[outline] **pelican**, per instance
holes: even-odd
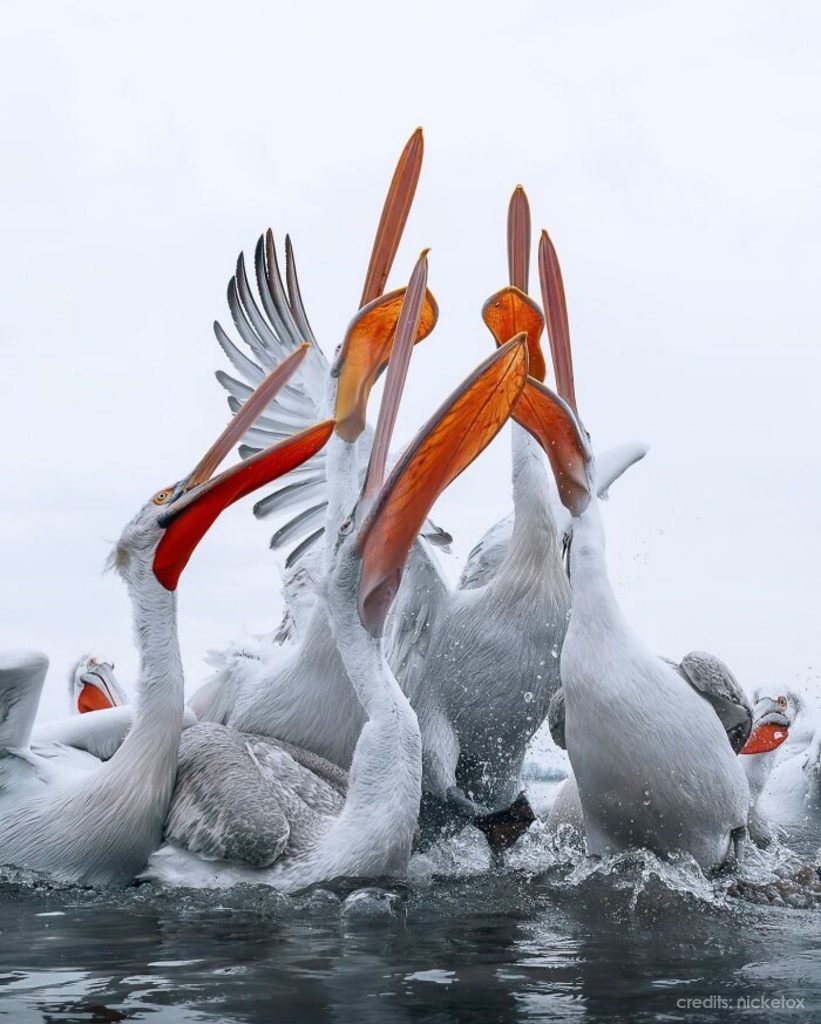
[[[728,725],[728,719],[721,716],[726,707],[722,702],[717,709],[732,749],[743,757],[742,765],[747,778],[750,792],[750,803],[747,827],[752,840],[761,847],[771,844],[774,832],[758,805],[765,784],[776,762],[775,753],[788,738],[796,707],[793,695],[757,698],[751,710],[751,723],[746,741],[740,745],[738,726]],[[584,833],[584,820],[578,788],[574,777],[570,776],[560,785],[548,817],[548,827],[568,839],[573,833],[581,837]],[[713,703],[709,695],[704,693],[705,675],[709,686],[714,682],[717,673],[731,675],[720,659],[699,652],[685,657],[680,665],[661,659],[675,667],[694,690]],[[563,690],[559,690],[551,703],[550,725],[554,741],[558,746],[565,747]],[[712,662],[711,671],[704,672],[704,667]]]
[[[388,657],[419,716],[423,735],[425,791],[453,812],[469,817],[508,807],[517,793],[524,750],[546,712],[546,702],[558,682],[558,653],[565,626],[569,593],[551,509],[551,483],[537,445],[518,425],[514,429],[514,492],[519,526],[498,576],[473,593],[452,593],[428,542],[416,543],[388,627]],[[324,610],[310,605],[311,586],[303,588],[299,608],[288,605],[277,643],[243,641],[219,660],[220,673],[191,700],[200,717],[287,740],[347,769],[363,718],[334,645]],[[241,262],[229,291],[229,304],[240,335],[260,360],[272,358],[277,346],[308,332],[291,249],[286,247],[288,296],[281,282],[270,234],[257,246],[257,284],[268,322],[254,303]],[[531,369],[543,377],[545,364],[537,341],[543,325],[541,313],[520,289],[513,286],[489,300],[484,316],[500,345],[522,328],[528,335]],[[293,482],[257,504],[258,513],[267,513],[310,496],[317,504],[299,513],[271,539],[273,547],[301,536],[323,515],[326,472]],[[413,192],[396,185],[417,178],[422,136],[413,136],[399,162],[374,245],[374,254],[394,254],[384,241],[383,225],[404,222]],[[511,279],[526,285],[529,215],[523,190],[517,189],[510,206],[509,253]],[[602,475],[602,491],[645,451],[639,446],[626,446],[612,454]],[[366,452],[371,444],[360,399],[353,413],[336,412],[349,426],[346,435]],[[374,372],[347,340],[336,364],[365,364],[364,385],[350,384],[348,394],[366,396]],[[297,546],[285,566],[295,584],[308,547],[322,534],[318,529]],[[220,330],[217,337],[234,365],[250,379],[247,361]],[[301,377],[303,402],[315,402],[321,374]],[[241,384],[220,378],[234,390],[234,403],[242,398]],[[304,574],[313,587],[321,576],[312,565]],[[441,531],[426,527],[427,541],[442,540]],[[397,202],[403,216],[389,212]]]
[[[184,682],[176,628],[176,586],[193,550],[225,507],[311,456],[325,443],[333,426],[330,422],[278,444],[253,459],[213,477],[214,471],[241,434],[289,376],[305,352],[301,352],[269,376],[186,479],[153,495],[125,528],[111,556],[111,565],[124,578],[131,600],[135,636],[140,655],[139,697],[133,728],[107,763],[70,749],[67,757],[41,752],[31,742],[32,728],[49,660],[35,651],[0,655],[0,862],[43,872],[61,881],[100,885],[124,885],[136,875],[159,844],[176,773],[177,753],[183,718]]]
[[[347,776],[315,755],[287,744],[205,722],[186,732],[182,745],[181,769],[166,828],[167,844],[152,857],[145,876],[169,883],[223,885],[242,880],[261,882],[289,892],[332,878],[404,874],[409,860],[421,797],[422,751],[418,719],[386,660],[381,635],[407,556],[434,500],[498,433],[526,381],[527,353],[523,336],[514,339],[488,359],[464,382],[416,436],[385,481],[388,447],[425,292],[426,264],[424,253],[413,273],[401,313],[364,485],[359,489],[354,444],[333,445],[328,454],[331,486],[326,532],[327,574],[321,596],[333,638],[364,717]]]
[[[425,754],[425,788],[432,798],[473,817],[490,835],[486,814],[509,809],[522,828],[529,823],[520,794],[522,766],[528,744],[546,717],[550,698],[559,684],[559,657],[570,607],[570,588],[562,561],[562,534],[556,523],[554,488],[545,463],[543,446],[546,442],[532,416],[531,383],[545,379],[545,362],[538,342],[545,323],[540,309],[527,295],[531,215],[523,188],[516,188],[508,208],[508,261],[510,286],[492,296],[484,305],[483,318],[499,345],[521,330],[528,340],[530,380],[513,415],[512,444],[514,518],[494,527],[463,574],[461,589],[454,591],[447,585],[431,551],[419,546],[410,557],[416,571],[415,590],[408,586],[400,594],[391,635],[390,658],[419,716]],[[555,282],[553,304],[547,308],[554,368],[561,385],[572,394],[572,368],[556,344],[568,325],[558,263],[553,252],[539,267],[544,292],[547,276]],[[642,446],[626,446],[610,456],[601,492],[646,452]]]
[[[114,674],[114,665],[90,655],[83,655],[72,667],[69,673],[69,705],[71,714],[84,714],[89,712],[125,705],[128,701]]]
[[[752,732],[740,753],[745,756],[743,764],[750,790],[750,815],[748,825],[751,838],[760,846],[768,846],[773,838],[773,830],[766,813],[761,806],[761,798],[768,779],[776,764],[777,758],[775,754],[789,738],[791,728],[801,704],[793,694],[782,694],[775,698],[765,695],[757,696],[753,709],[754,720]]]
[[[782,830],[788,844],[802,855],[815,855],[821,847],[821,727],[816,724],[808,739],[800,734],[804,730],[792,728],[799,713],[803,712],[806,722],[810,717],[794,694],[788,694],[786,709],[781,706],[777,709],[790,724],[790,742],[780,745],[773,766],[765,765],[751,778],[751,788],[760,787],[761,793],[757,804],[761,818]],[[781,718],[774,719],[775,732],[782,729]],[[759,759],[750,757],[753,767]]]
[[[589,853],[603,855],[638,846],[663,854],[684,850],[706,870],[719,867],[733,856],[746,832],[750,795],[745,773],[712,706],[682,680],[675,668],[647,649],[623,616],[609,581],[605,557],[605,534],[596,487],[596,465],[585,430],[570,405],[541,385],[538,414],[542,427],[553,442],[548,450],[561,502],[572,516],[569,570],[574,599],[561,659],[561,677],[564,690],[567,748],[579,793]],[[542,235],[540,257],[550,242]]]
[[[246,357],[216,324],[217,339],[234,367],[250,383],[305,338],[311,346],[300,373],[278,400],[275,412],[260,418],[240,452],[246,455],[294,424],[333,413],[338,426],[327,453],[288,480],[282,488],[258,501],[254,513],[262,517],[295,505],[309,504],[271,538],[274,549],[299,541],[286,563],[288,598],[285,620],[273,638],[246,638],[212,658],[218,673],[192,696],[191,705],[200,719],[218,722],[238,730],[276,738],[309,751],[347,771],[365,718],[330,629],[327,607],[316,598],[326,579],[326,564],[315,548],[326,529],[328,490],[338,485],[332,473],[345,462],[333,456],[337,448],[355,447],[357,465],[365,465],[374,434],[366,424],[367,401],[374,381],[386,364],[405,289],[383,294],[420,174],[423,149],[421,129],[410,138],[398,162],[381,215],[358,312],[331,367],[318,347],[305,312],[290,241],[286,240],[286,271],[283,283],[270,230],[257,244],[255,266],[261,309],[254,300],[241,257],[227,293],[235,327],[257,362]],[[229,391],[229,403],[235,411],[246,397],[250,387],[220,371],[217,378]],[[435,300],[428,292],[420,320],[417,341],[431,332],[438,316]],[[441,543],[443,533],[427,522],[422,531]]]

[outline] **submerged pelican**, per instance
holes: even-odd
[[[516,338],[480,366],[420,431],[384,481],[388,447],[425,292],[426,264],[423,257],[413,273],[400,319],[364,486],[359,490],[355,447],[351,444],[335,445],[329,452],[332,476],[326,544],[328,568],[322,599],[332,634],[365,720],[354,749],[347,785],[342,772],[307,751],[207,722],[188,730],[182,742],[181,769],[166,828],[167,844],[152,857],[146,877],[185,884],[227,884],[247,878],[290,892],[332,877],[402,875],[408,866],[421,796],[422,750],[417,718],[388,664],[382,647],[382,632],[407,556],[434,500],[498,433],[526,381],[527,355],[524,338]]]
[[[81,766],[73,749],[66,760],[57,744],[44,755],[30,740],[48,662],[43,654],[29,653],[0,655],[0,862],[44,872],[60,880],[90,884],[123,884],[132,879],[161,840],[162,829],[176,774],[178,746],[183,719],[183,675],[176,628],[176,585],[195,547],[225,507],[308,458],[326,442],[333,424],[322,424],[212,478],[217,466],[293,369],[301,355],[269,377],[186,479],[155,494],[126,526],[110,560],[125,581],[132,603],[135,636],[140,655],[139,698],[133,725],[122,745],[105,764],[86,754]]]

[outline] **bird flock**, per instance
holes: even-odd
[[[648,649],[623,615],[608,575],[602,500],[623,473],[647,454],[640,443],[597,452],[577,400],[564,286],[555,247],[545,231],[537,244],[538,297],[530,296],[531,223],[529,202],[521,186],[511,194],[507,224],[508,282],[481,305],[489,354],[444,401],[406,446],[393,450],[393,433],[414,348],[435,333],[439,307],[428,286],[427,250],[419,256],[404,287],[386,290],[422,168],[422,129],[405,145],[385,200],[361,295],[329,361],[311,330],[289,238],[283,272],[271,230],[258,239],[251,274],[241,254],[228,287],[229,331],[216,322],[215,336],[230,367],[217,372],[233,417],[193,470],[155,493],[125,527],[109,559],[129,593],[140,670],[132,703],[107,661],[86,655],[70,670],[70,712],[64,719],[35,725],[49,659],[37,651],[0,651],[0,862],[70,883],[124,886],[138,878],[179,886],[222,886],[251,881],[291,892],[330,879],[403,877],[414,850],[472,824],[497,852],[514,845],[537,819],[521,779],[531,741],[544,724],[571,766],[542,815],[550,832],[583,844],[592,858],[643,847],[663,856],[683,852],[711,872],[782,836],[809,855],[821,845],[821,733],[796,695],[746,694],[720,658],[694,651],[676,663]],[[214,672],[187,700],[176,623],[177,586],[197,545],[227,506],[262,490],[253,515],[276,521],[270,547],[283,555],[284,618],[272,635],[249,637],[212,656]],[[453,538],[429,518],[435,501],[510,421],[513,513],[490,529],[472,550],[454,587],[440,557]],[[373,384],[385,373],[379,409],[370,408]],[[218,468],[236,444],[242,460],[220,473]]]

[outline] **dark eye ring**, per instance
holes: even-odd
[[[348,535],[351,531],[353,527],[353,519],[349,517],[343,521],[339,528],[339,534],[343,536]]]

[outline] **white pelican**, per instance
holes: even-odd
[[[801,735],[802,729],[790,728],[790,742],[779,747],[779,755],[771,769],[755,775],[751,780],[751,787],[761,787],[761,794],[758,805],[761,817],[781,829],[789,846],[804,855],[815,855],[821,848],[821,729],[794,695],[788,694],[784,716],[792,726],[798,714],[815,726],[808,738]],[[776,729],[781,729],[780,721],[775,721]]]
[[[570,588],[562,560],[562,535],[556,525],[554,487],[545,463],[539,427],[532,414],[529,382],[513,415],[512,436],[514,517],[508,532],[502,523],[492,530],[473,565],[463,576],[462,588],[454,592],[448,587],[430,549],[417,548],[410,558],[421,581],[399,593],[389,656],[419,716],[423,739],[426,792],[469,815],[480,814],[477,823],[490,837],[503,822],[485,812],[500,812],[510,828],[523,830],[532,819],[520,794],[522,766],[528,744],[546,717],[550,697],[559,685],[559,658],[570,606]],[[508,259],[510,286],[490,297],[482,314],[498,345],[522,330],[528,339],[531,380],[544,380],[545,364],[538,341],[545,323],[540,310],[527,294],[531,218],[524,190],[515,189],[508,210]],[[561,297],[547,309],[554,368],[561,387],[573,396],[572,368],[557,340],[568,330],[558,261],[552,252],[550,262],[540,264],[540,278],[552,278],[554,292]],[[626,446],[611,457],[602,491],[646,452],[642,446]]]
[[[133,878],[159,843],[176,773],[178,747],[183,717],[183,673],[177,637],[175,591],[179,577],[195,548],[222,509],[313,455],[327,440],[333,423],[319,425],[211,479],[215,468],[303,357],[303,351],[270,375],[187,478],[154,494],[125,528],[110,561],[124,579],[131,599],[136,642],[140,653],[139,699],[133,726],[115,754],[105,763],[85,754],[51,745],[44,754],[29,742],[46,671],[47,657],[39,654],[6,654],[0,657],[0,862],[44,872],[60,880],[89,884],[124,884]],[[118,708],[95,715],[117,714]]]
[[[413,274],[398,327],[365,483],[359,490],[355,445],[335,445],[329,453],[332,477],[326,544],[328,568],[322,599],[333,637],[366,721],[356,742],[346,787],[345,774],[305,750],[205,722],[184,734],[180,773],[166,828],[168,844],[152,856],[146,876],[168,882],[219,885],[248,879],[291,892],[333,877],[403,875],[409,861],[421,796],[422,753],[418,719],[386,661],[381,639],[385,619],[399,585],[404,562],[434,500],[499,432],[526,380],[527,355],[524,337],[514,339],[477,369],[421,430],[384,481],[388,446],[424,296],[426,265],[424,254]]]
[[[796,707],[792,699],[782,695],[777,698],[763,697],[757,699],[752,709],[752,720],[747,740],[742,746],[738,745],[736,727],[728,727],[726,720],[722,722],[729,742],[735,752],[743,756],[742,765],[748,780],[750,795],[748,829],[750,836],[758,846],[767,846],[773,839],[773,829],[758,805],[765,784],[776,762],[775,752],[787,741]],[[568,839],[567,828],[581,837],[584,833],[584,819],[576,780],[572,775],[559,787],[548,817],[548,826],[553,832],[562,830]],[[688,656],[681,661],[689,668],[685,674],[680,665],[676,666],[694,689],[712,703],[709,696],[704,695],[705,675],[711,676],[714,672],[699,672],[708,658],[715,662],[714,670],[722,674],[730,672],[719,659],[701,654]],[[563,693],[560,689],[551,703],[551,730],[555,742],[561,747],[565,747]]]
[[[292,584],[289,596],[296,598],[275,638],[248,638],[213,657],[219,671],[190,700],[199,718],[219,722],[240,730],[277,738],[310,751],[347,770],[365,717],[332,636],[325,604],[316,600],[316,590],[324,585],[326,568],[315,547],[324,530],[329,489],[336,485],[328,466],[337,447],[355,445],[358,465],[366,465],[374,434],[364,421],[371,386],[385,365],[405,289],[382,295],[418,180],[424,148],[420,129],[409,140],[398,162],[377,230],[359,312],[347,332],[333,367],[329,366],[312,333],[301,296],[290,242],[286,241],[286,272],[283,284],[270,231],[258,241],[255,266],[261,309],[254,300],[241,257],[228,291],[229,306],[239,334],[257,362],[245,356],[216,324],[217,338],[236,370],[250,383],[306,337],[312,345],[300,373],[277,401],[275,413],[261,417],[241,451],[247,454],[295,424],[333,413],[339,425],[329,450],[255,505],[257,516],[267,516],[293,505],[301,506],[297,515],[271,538],[274,549],[299,540],[286,565]],[[229,391],[231,408],[237,409],[251,388],[219,371],[218,378]],[[436,303],[428,292],[417,340],[431,332],[437,316]],[[427,523],[423,532],[440,540],[441,532]]]
[[[767,696],[758,696],[753,707],[753,731],[740,753],[745,755],[743,763],[750,790],[751,811],[748,826],[751,837],[759,846],[766,846],[772,841],[773,831],[765,810],[761,807],[761,797],[768,779],[776,764],[777,758],[774,752],[781,750],[788,739],[791,728],[799,709],[799,703],[793,694],[783,694],[775,698]]]
[[[543,428],[553,442],[548,451],[561,500],[571,515],[570,578],[574,600],[560,661],[565,698],[567,748],[579,791],[589,852],[598,856],[636,846],[664,854],[679,850],[689,852],[704,869],[716,868],[729,859],[746,830],[750,793],[744,771],[712,706],[682,680],[676,669],[648,650],[624,618],[609,581],[605,557],[605,535],[596,488],[596,468],[585,430],[568,404],[542,386],[538,414]],[[550,244],[543,235],[540,256]]]

